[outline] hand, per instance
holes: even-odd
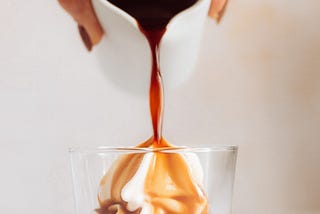
[[[79,31],[83,41],[89,51],[92,49],[92,46],[97,44],[101,39],[104,33],[102,28],[96,16],[91,3],[91,0],[58,0],[61,5],[75,20],[78,24]],[[219,22],[224,12],[225,7],[228,0],[212,0],[209,12],[209,16]]]

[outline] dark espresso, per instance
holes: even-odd
[[[163,107],[163,86],[159,61],[159,45],[162,37],[166,30],[166,27],[169,21],[177,14],[193,5],[198,0],[109,0],[109,2],[125,11],[136,19],[139,25],[141,32],[145,35],[149,42],[152,54],[152,67],[149,97],[150,108],[153,131],[153,137],[141,146],[147,147],[148,146],[162,147],[168,145],[162,138],[162,129]]]
[[[129,14],[136,19],[139,24],[144,31],[160,30],[165,30],[166,26],[171,19],[177,14],[193,5],[198,0],[107,0],[112,4],[125,11]]]

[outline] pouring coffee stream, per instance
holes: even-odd
[[[151,144],[143,146],[150,146],[152,145],[156,147],[169,146],[162,138],[162,129],[163,107],[163,85],[160,67],[159,51],[161,39],[166,31],[166,27],[169,22],[175,15],[191,6],[197,2],[197,0],[181,0],[177,1],[167,0],[159,0],[155,1],[145,0],[109,0],[109,2],[133,16],[137,21],[141,32],[144,34],[148,41],[150,46],[152,57],[152,61],[151,76],[149,94],[149,101],[153,132],[153,137],[145,144]]]
[[[159,63],[159,53],[158,55],[159,44],[164,33],[164,30],[146,31],[144,33],[148,39],[150,46],[152,54],[152,68],[151,79],[149,95],[149,101],[151,118],[152,122],[154,143],[155,142],[161,145],[162,133],[163,108],[163,96],[164,96],[162,79],[161,74]]]

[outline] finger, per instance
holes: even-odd
[[[103,31],[94,11],[90,0],[58,0],[61,5],[75,20],[81,27],[81,30],[79,27],[79,31],[82,38],[87,47],[89,47],[88,46],[90,40],[91,46],[97,44],[101,39],[103,35]]]
[[[97,44],[101,39],[104,33],[102,28],[91,6],[90,12],[89,10],[88,13],[84,13],[79,19],[78,23],[85,28],[90,38],[93,45]]]
[[[209,11],[209,16],[214,19],[219,23],[224,14],[224,13],[228,0],[211,0],[211,5]]]

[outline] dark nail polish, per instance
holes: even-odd
[[[78,29],[83,42],[85,45],[88,51],[91,51],[92,47],[92,43],[89,35],[83,26],[79,25],[78,24]]]

